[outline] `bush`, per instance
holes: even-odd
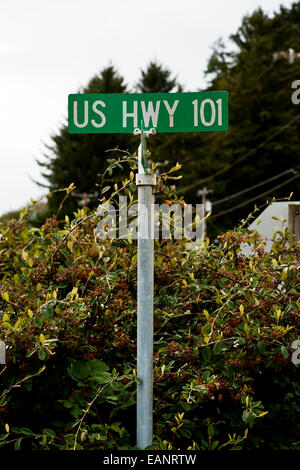
[[[299,244],[290,243],[288,230],[282,232],[269,253],[264,252],[264,243],[256,232],[250,232],[243,223],[234,230],[220,235],[217,245],[206,242],[201,250],[187,251],[184,240],[155,241],[154,406],[154,449],[199,449],[208,450],[233,449],[300,449],[298,416],[300,405],[299,368],[291,360],[293,342],[299,338]],[[28,227],[25,213],[1,226],[0,251],[1,273],[0,296],[0,333],[7,346],[7,364],[1,369],[0,402],[0,446],[18,449],[135,449],[136,335],[136,243],[131,240],[97,240],[95,229],[100,217],[81,208],[70,222],[68,216],[62,225],[54,218],[47,219],[40,228]],[[102,194],[106,176],[125,161],[134,169],[135,159],[126,155],[112,161],[100,185]],[[123,190],[133,204],[135,187],[131,178],[123,181],[122,189],[114,188],[113,197]],[[169,175],[161,175],[158,187],[168,200],[177,200],[175,189],[164,186]],[[240,245],[247,242],[253,249],[253,256],[242,256]],[[66,191],[66,197],[72,189],[71,185]]]

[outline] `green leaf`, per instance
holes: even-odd
[[[99,373],[98,375],[94,376],[88,378],[89,381],[93,381],[98,383],[101,384],[106,382],[110,380],[112,376],[111,375],[110,373],[106,372],[102,371],[104,372]]]
[[[264,343],[259,341],[257,344],[257,350],[258,350],[260,354],[265,354],[266,352],[266,347]]]
[[[288,358],[289,354],[289,353],[286,347],[285,346],[281,346],[281,350],[280,348],[283,357],[286,359]]]
[[[213,349],[213,353],[216,355],[220,354],[221,353],[224,346],[225,345],[221,342],[216,342]]]
[[[37,348],[36,347],[34,348],[30,351],[26,353],[26,357],[29,358],[37,351]]]
[[[209,437],[213,437],[215,433],[213,425],[209,425],[208,428],[208,435]]]
[[[46,319],[52,319],[54,315],[54,307],[56,304],[56,302],[50,302],[52,303],[48,303],[45,307],[41,309],[41,312]]]
[[[38,354],[39,359],[42,361],[44,361],[48,359],[48,353],[46,349],[42,348],[42,350],[41,348]]]
[[[41,326],[42,328],[43,322],[43,321],[40,317],[36,317],[34,321],[34,325],[40,328]]]
[[[238,343],[241,345],[245,345],[247,342],[246,338],[241,337],[238,339]]]
[[[21,448],[21,439],[17,439],[14,444],[14,450],[20,450]]]
[[[56,435],[56,434],[53,430],[45,428],[45,429],[42,430],[42,434],[47,436],[50,437],[55,437]]]
[[[26,427],[23,427],[19,429],[19,431],[21,434],[28,435],[32,435],[33,433],[30,429]]]
[[[211,450],[215,450],[218,445],[219,445],[219,441],[216,441],[212,442],[211,446]]]
[[[209,362],[211,358],[211,353],[209,348],[207,347],[206,346],[202,352],[202,355],[205,362]]]
[[[107,371],[110,368],[104,362],[98,359],[94,359],[89,361],[73,361],[71,365],[67,370],[70,376],[75,380],[86,380],[92,378],[96,381],[96,377],[99,377],[99,383],[104,383],[101,381],[103,377],[104,379],[103,373]]]
[[[208,383],[210,375],[210,371],[205,371],[202,375],[202,376],[206,383]]]

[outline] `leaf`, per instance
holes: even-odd
[[[40,311],[44,318],[47,319],[52,319],[54,314],[54,310],[55,302],[49,302],[47,305],[42,307]]]
[[[95,376],[93,376],[88,378],[89,381],[93,381],[99,384],[102,384],[110,380],[112,376],[111,375],[110,373],[106,372],[102,372]]]
[[[266,347],[264,343],[259,341],[257,344],[257,349],[261,354],[265,354],[266,352]]]
[[[262,417],[269,413],[268,411],[264,411],[266,412],[261,412],[258,416],[258,417]]]
[[[289,353],[286,347],[285,346],[281,346],[281,348],[280,348],[282,356],[286,359],[288,358],[289,354]]]
[[[21,448],[21,438],[19,438],[19,440],[18,438],[14,444],[14,450],[20,450]]]
[[[39,340],[43,346],[44,343],[46,338],[45,337],[43,333],[41,333],[39,337]]]
[[[220,340],[219,342],[216,342],[213,349],[214,354],[217,355],[221,353],[224,345],[223,344]]]
[[[7,302],[9,302],[9,294],[5,292],[5,293],[2,294],[3,299]]]
[[[67,194],[68,194],[73,190],[76,188],[74,184],[74,182],[72,182],[67,189]]]
[[[47,359],[48,358],[48,354],[46,350],[44,348],[40,350],[38,354],[39,359],[43,361]]]
[[[203,312],[207,320],[209,320],[210,317],[208,311],[204,309]]]
[[[33,348],[33,349],[26,353],[26,357],[29,358],[37,351],[37,348]]]
[[[219,445],[219,441],[216,441],[212,442],[211,446],[211,450],[215,450],[218,445]]]
[[[70,376],[76,381],[80,380],[84,380],[88,379],[92,377],[95,381],[97,377],[100,377],[100,383],[102,383],[102,377],[104,381],[108,378],[106,377],[104,378],[103,373],[109,369],[109,368],[103,361],[96,359],[88,361],[73,361],[71,365],[67,370]]]
[[[39,317],[35,317],[34,321],[34,325],[40,328],[40,326],[41,328],[43,324],[43,320]]]
[[[23,428],[20,428],[19,432],[25,435],[32,435],[33,433],[30,429],[26,427],[21,427]]]
[[[284,268],[281,274],[281,280],[283,280],[287,279],[288,275],[288,268]]]
[[[202,375],[203,378],[206,383],[208,383],[210,377],[210,373],[209,371],[205,371]]]
[[[213,437],[215,433],[213,425],[209,425],[208,428],[208,436],[212,438]]]
[[[132,238],[129,232],[127,232],[127,239],[130,245],[131,243],[132,245]]]
[[[73,245],[71,241],[69,240],[67,243],[67,247],[68,247],[70,251],[72,251]]]
[[[8,424],[6,422],[5,427],[5,429],[7,433],[8,434],[9,434],[10,428]]]
[[[209,362],[211,358],[211,353],[208,347],[205,347],[202,353],[204,361],[207,362]]]

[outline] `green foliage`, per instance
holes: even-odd
[[[154,357],[154,449],[195,449],[210,450],[233,449],[299,449],[299,424],[297,418],[300,408],[299,368],[291,362],[292,344],[299,336],[299,244],[291,244],[288,229],[274,242],[271,253],[264,252],[264,244],[257,232],[248,231],[244,224],[221,235],[217,245],[205,242],[200,250],[186,251],[185,240],[155,240]],[[136,376],[136,242],[130,238],[121,240],[97,239],[95,229],[101,217],[85,208],[77,211],[72,219],[66,216],[64,227],[60,226],[55,218],[48,219],[40,228],[29,227],[25,222],[25,215],[1,225],[0,250],[1,279],[0,284],[0,338],[7,344],[7,366],[2,366],[0,390],[0,446],[18,449],[135,449],[135,390],[139,380]],[[112,202],[121,193],[127,195],[131,205],[136,201],[136,190],[133,181],[136,159],[126,154],[116,153],[100,180],[101,203],[105,201],[111,176],[123,160],[130,165],[131,173],[110,194]],[[173,170],[159,176],[157,188],[170,202],[179,201],[175,191],[165,184]],[[243,242],[253,247],[253,256],[245,257],[241,252]],[[64,190],[66,197],[72,190],[72,186]]]
[[[167,69],[163,69],[162,65],[155,62],[150,62],[146,70],[141,72],[141,78],[138,82],[136,86],[138,91],[144,93],[158,93],[156,92],[167,93],[173,91],[177,83],[175,78],[171,79],[171,72]],[[180,91],[180,89],[177,90]]]
[[[216,201],[255,185],[292,168],[299,172],[298,145],[298,138],[300,130],[299,108],[291,102],[292,91],[292,83],[300,74],[300,61],[295,60],[291,65],[287,59],[273,60],[273,53],[293,49],[299,52],[300,44],[298,29],[300,18],[300,3],[296,2],[288,8],[282,7],[274,15],[269,16],[259,9],[243,18],[242,23],[235,34],[230,37],[232,46],[226,47],[221,39],[217,42],[207,68],[207,77],[210,81],[209,90],[227,90],[229,94],[229,112],[230,126],[228,132],[215,135],[213,139],[207,136],[207,142],[204,146],[207,156],[207,165],[202,165],[200,177],[202,182],[214,190],[212,201]],[[208,222],[208,227],[211,233],[218,234],[220,230],[231,227],[253,208],[253,202],[246,203],[254,197],[258,205],[270,197],[283,198],[293,192],[295,200],[299,200],[300,190],[299,178],[288,181],[296,174],[291,172],[247,193],[223,202],[221,206],[215,206],[214,216],[224,211],[229,210],[221,217],[211,218]],[[199,187],[199,182],[194,181],[184,189],[185,199],[190,200],[190,194]],[[234,211],[230,209],[241,204]]]

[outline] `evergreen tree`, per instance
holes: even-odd
[[[206,135],[202,144],[206,158],[195,168],[194,181],[186,185],[182,190],[188,200],[201,183],[215,190],[210,199],[219,200],[265,181],[299,165],[299,145],[300,123],[299,108],[291,102],[292,82],[300,77],[300,61],[295,60],[293,64],[284,59],[273,61],[273,53],[281,51],[286,51],[290,48],[300,52],[299,26],[300,22],[300,2],[296,2],[289,8],[282,7],[271,18],[260,9],[245,17],[237,33],[230,36],[234,46],[234,50],[226,49],[222,41],[218,42],[208,64],[207,75],[211,80],[209,90],[227,90],[229,94],[229,132]],[[273,196],[277,198],[286,197],[293,191],[293,199],[300,199],[300,179],[295,179],[288,184],[283,184],[292,177],[293,173],[286,173],[279,178],[216,206],[208,225],[211,233],[215,235],[226,228],[230,228],[253,209],[255,202],[260,205]],[[244,203],[267,191],[267,194],[248,204],[215,218],[216,214]],[[278,185],[283,185],[277,189],[272,189]]]
[[[164,93],[172,92],[177,84],[176,78],[171,78],[171,73],[168,69],[164,69],[162,65],[158,64],[157,62],[151,61],[146,70],[141,70],[141,77],[136,86],[137,90],[143,93],[155,93],[157,92]]]
[[[73,193],[73,195],[85,193],[96,194],[97,192],[98,174],[104,171],[107,165],[107,158],[111,157],[107,150],[118,147],[123,150],[129,149],[133,137],[125,134],[116,135],[104,134],[69,134],[67,125],[63,125],[57,134],[51,137],[52,143],[48,148],[48,152],[46,156],[46,161],[37,161],[43,170],[42,176],[46,179],[48,183],[47,187],[51,191],[67,187],[73,182],[77,189]],[[79,91],[83,93],[123,93],[128,91],[123,78],[119,75],[114,67],[110,65],[102,70],[99,74],[92,78],[86,87]],[[80,198],[71,196],[64,204],[62,215],[76,210],[79,205]],[[56,213],[64,194],[59,191],[49,198],[50,213]],[[97,206],[98,202],[96,196],[88,202],[89,207]]]

